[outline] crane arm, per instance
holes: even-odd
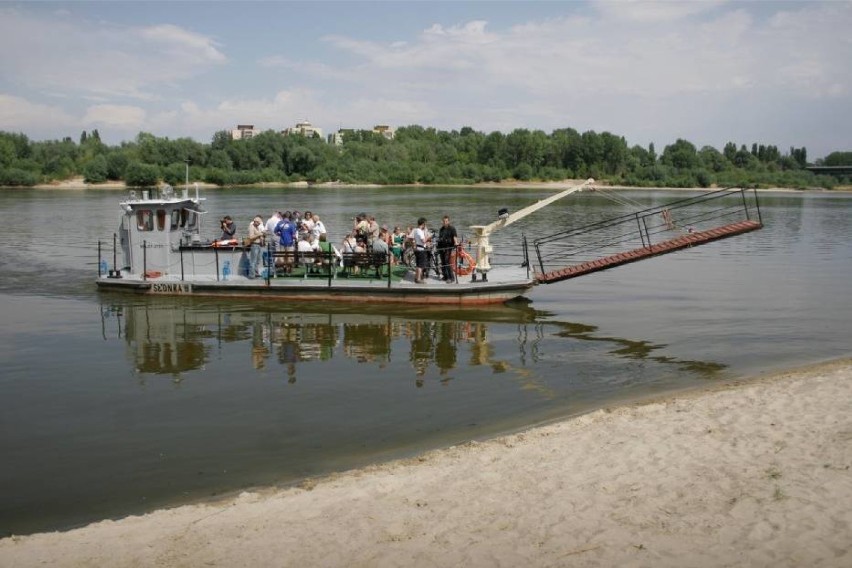
[[[489,243],[489,235],[498,229],[503,228],[570,194],[581,191],[594,183],[594,179],[590,178],[580,185],[574,186],[541,200],[487,225],[477,225],[469,227],[473,233],[472,243],[477,252],[476,271],[484,276],[490,268],[489,258],[492,248]]]
[[[474,232],[480,234],[490,234],[497,229],[505,227],[564,197],[573,193],[581,191],[594,182],[594,179],[590,178],[581,184],[568,188],[558,193],[541,200],[526,207],[503,218],[484,226],[472,226],[479,230]]]

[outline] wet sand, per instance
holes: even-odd
[[[646,566],[650,567],[751,566],[852,566],[852,358],[648,402],[609,409],[484,442],[475,442],[303,483],[296,488],[259,490],[214,503],[184,506],[120,520],[96,523],[77,530],[0,539],[0,566],[29,566]]]

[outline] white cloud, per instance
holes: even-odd
[[[144,126],[146,117],[146,110],[138,106],[116,105],[104,104],[102,105],[95,105],[88,108],[83,119],[84,124],[98,126],[113,127],[122,130],[137,131]]]
[[[85,22],[72,14],[33,15],[39,11],[0,7],[0,49],[18,56],[0,58],[0,91],[16,96],[19,107],[47,102],[45,115],[64,115],[58,122],[78,126],[99,120],[112,126],[100,132],[129,132],[135,128],[167,136],[191,136],[208,141],[213,132],[246,122],[278,130],[304,118],[329,131],[341,126],[369,127],[376,123],[425,125],[448,129],[467,125],[485,131],[519,128],[603,130],[626,136],[631,144],[654,141],[661,147],[682,136],[698,144],[753,140],[758,134],[765,143],[803,145],[794,132],[823,132],[819,143],[837,145],[851,135],[835,126],[852,121],[852,73],[848,72],[852,47],[852,2],[767,3],[659,2],[566,3],[563,14],[531,21],[520,7],[513,25],[487,21],[488,9],[461,23],[427,20],[411,34],[402,25],[387,37],[366,34],[356,20],[343,34],[266,40],[280,50],[258,49],[254,35],[227,23],[214,34],[212,17],[202,33],[168,23],[169,10],[159,10],[163,18],[148,27]],[[233,49],[233,66],[215,38],[222,36]],[[391,2],[383,7],[397,17],[404,10]],[[267,5],[260,3],[251,8],[262,13]],[[48,123],[34,112],[33,123]]]
[[[594,5],[599,13],[605,18],[642,24],[653,23],[670,23],[709,12],[726,3],[726,0],[662,1],[630,0],[619,0],[617,1],[594,2]]]
[[[20,131],[30,135],[43,132],[48,132],[56,128],[72,128],[76,130],[80,124],[78,119],[65,112],[61,107],[34,103],[20,97],[0,93],[0,130],[13,131]]]
[[[228,59],[216,48],[215,44],[211,39],[200,34],[194,33],[171,24],[166,24],[137,29],[136,32],[140,37],[151,41],[152,46],[160,46],[164,53],[187,56],[198,62],[222,63]]]
[[[12,9],[0,9],[0,51],[16,56],[0,58],[0,72],[6,79],[27,87],[45,90],[58,89],[93,96],[126,96],[144,100],[160,98],[159,89],[188,79],[226,61],[226,57],[218,50],[212,39],[173,25],[134,27],[92,23],[67,17],[38,16]]]
[[[206,105],[193,100],[183,100],[175,110],[170,110],[149,114],[146,128],[153,132],[194,137],[201,140],[208,140],[217,130],[229,130],[239,123],[254,124],[262,130],[281,130],[294,124],[298,120],[307,119],[319,126],[326,121],[336,120],[317,100],[316,94],[309,90],[282,90],[267,98],[233,98],[222,100],[212,105]]]
[[[357,76],[342,69],[341,77],[396,88],[406,83],[440,89],[477,87],[508,88],[540,96],[576,98],[576,94],[617,91],[629,96],[669,96],[698,92],[734,92],[757,86],[794,88],[810,94],[824,85],[812,83],[814,76],[825,77],[833,73],[836,79],[825,86],[825,93],[842,91],[849,80],[847,70],[850,41],[837,19],[850,23],[849,5],[806,7],[788,17],[779,15],[769,23],[758,23],[742,8],[720,10],[725,4],[707,2],[621,3],[596,5],[602,14],[599,18],[565,18],[529,23],[499,32],[488,32],[485,21],[477,21],[448,29],[434,24],[411,42],[387,44],[335,35],[325,40],[360,60]]]

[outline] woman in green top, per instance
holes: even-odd
[[[401,260],[404,243],[406,236],[402,231],[399,226],[395,226],[392,235],[391,251],[394,257],[397,261]]]

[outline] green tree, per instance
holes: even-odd
[[[797,149],[798,148],[791,147],[790,151],[790,155],[800,168],[803,168],[807,166],[807,151],[805,147]]]
[[[506,163],[503,157],[505,152],[506,138],[501,132],[494,131],[486,136],[480,148],[478,160],[479,164],[488,165],[501,169],[506,167]]]
[[[728,167],[729,163],[723,154],[711,146],[704,146],[698,153],[699,160],[701,165],[711,171],[716,172],[724,171]]]
[[[757,159],[749,152],[744,144],[740,148],[736,153],[733,162],[736,167],[743,169],[749,168],[751,163]]]
[[[119,150],[114,150],[106,156],[107,170],[107,179],[120,180],[125,178],[125,171],[130,162],[127,153]]]
[[[225,171],[233,169],[233,164],[229,155],[224,149],[214,149],[209,154],[207,161],[207,166],[211,168],[216,168]]]
[[[604,171],[607,175],[620,176],[626,172],[627,164],[628,149],[626,141],[623,137],[616,136],[608,132],[601,133],[601,140],[603,147],[603,159]]]
[[[36,173],[15,167],[6,168],[0,169],[0,186],[32,186],[38,183],[39,177]]]
[[[157,185],[159,178],[159,169],[155,166],[151,164],[132,162],[127,167],[125,173],[125,181],[128,186],[139,187],[151,187]]]
[[[852,151],[841,152],[840,150],[829,154],[823,159],[823,165],[828,166],[852,166]]]
[[[735,163],[736,156],[738,151],[736,145],[732,142],[727,142],[723,150],[723,154],[727,160],[731,163]]]
[[[680,169],[690,169],[695,168],[698,164],[698,155],[695,146],[691,143],[683,139],[679,139],[673,144],[665,147],[660,159],[662,163]]]
[[[83,171],[86,183],[101,183],[106,181],[108,177],[108,166],[106,157],[102,155],[98,155],[86,164]]]

